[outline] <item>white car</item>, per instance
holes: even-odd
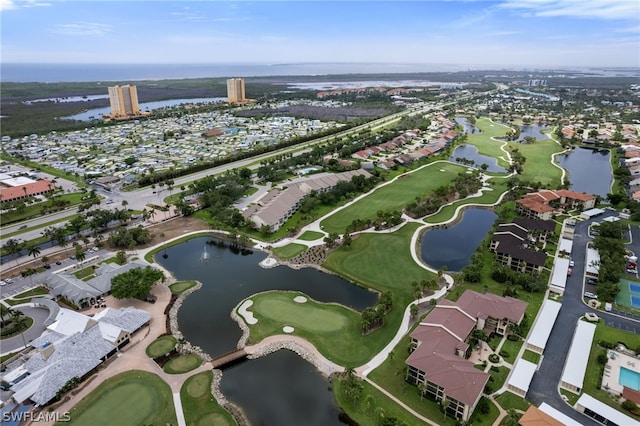
[[[7,284],[6,281],[2,280],[0,280],[0,286],[5,286]]]
[[[585,297],[593,299],[597,299],[597,295],[593,293],[589,292],[585,292],[584,295]]]
[[[569,265],[570,267],[574,267],[574,261],[572,260],[570,260]]]
[[[13,279],[9,278],[6,278],[4,281],[8,284],[12,284],[14,282]]]

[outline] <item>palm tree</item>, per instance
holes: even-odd
[[[41,253],[41,251],[38,246],[34,245],[29,245],[31,246],[27,247],[28,253],[28,255],[34,258],[34,261]]]
[[[23,327],[25,318],[23,313],[17,309],[9,308],[9,312],[11,316],[11,321],[20,332],[23,342],[24,347],[28,346],[27,345],[24,336],[22,328]]]
[[[46,255],[41,258],[41,260],[42,262],[45,267],[48,265],[50,259]]]

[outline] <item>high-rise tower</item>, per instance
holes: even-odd
[[[111,111],[110,118],[126,118],[126,117],[139,115],[140,111],[138,103],[137,90],[136,86],[132,85],[127,85],[125,86],[114,86],[108,88]]]
[[[245,80],[242,78],[232,78],[227,80],[227,93],[228,103],[242,103],[246,102],[245,91]]]

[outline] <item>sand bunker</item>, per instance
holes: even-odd
[[[241,315],[246,323],[252,325],[257,323],[258,321],[254,316],[252,312],[247,311],[248,308],[252,306],[254,302],[252,300],[248,299],[243,302],[238,309],[239,316],[240,315]]]
[[[292,333],[294,330],[294,328],[290,326],[284,326],[283,329],[284,332],[287,333]]]
[[[307,302],[307,298],[303,296],[296,296],[293,300],[298,303],[305,303]]]

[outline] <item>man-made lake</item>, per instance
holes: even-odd
[[[478,149],[473,145],[459,145],[454,151],[450,158],[451,161],[457,162],[457,158],[471,160],[476,164],[472,165],[479,168],[482,164],[486,164],[489,166],[487,171],[492,172],[507,172],[507,170],[497,165],[497,159],[484,155],[478,153]]]
[[[598,150],[583,148],[576,148],[566,154],[556,156],[559,165],[567,170],[571,190],[578,192],[583,192],[600,196],[604,198],[611,192],[611,187],[613,182],[612,169],[610,161],[610,152],[607,150]]]
[[[464,210],[460,221],[445,228],[428,230],[422,237],[421,246],[421,257],[431,267],[438,269],[445,265],[448,271],[459,271],[470,263],[471,256],[488,233],[498,216],[497,214],[490,210],[477,208],[472,208]]]
[[[455,117],[454,121],[463,127],[463,131],[467,133],[482,133],[481,130],[474,125],[470,123],[468,119],[465,117]]]
[[[360,311],[377,303],[377,294],[353,285],[341,278],[312,269],[294,270],[284,266],[268,269],[261,268],[258,263],[266,257],[265,253],[257,252],[241,254],[235,253],[229,248],[208,244],[209,238],[195,238],[166,250],[166,260],[163,251],[156,255],[156,261],[172,273],[179,280],[198,280],[203,283],[202,288],[186,298],[178,313],[178,320],[180,329],[188,341],[201,347],[213,357],[234,350],[242,333],[237,323],[231,319],[230,314],[234,307],[244,299],[256,293],[271,290],[298,290],[321,302],[336,302]],[[221,387],[228,399],[242,407],[253,424],[292,426],[303,424],[329,425],[338,424],[338,409],[329,388],[329,382],[311,365],[292,352],[282,350],[274,354],[255,360],[244,361],[224,372]]]
[[[339,412],[330,389],[328,380],[318,373],[314,366],[304,360],[296,354],[287,350],[281,350],[270,355],[238,364],[224,371],[220,387],[227,399],[242,408],[245,415],[252,425],[330,426],[343,424],[338,419]]]
[[[178,105],[187,104],[211,103],[227,101],[225,97],[217,97],[215,98],[205,98],[183,99],[175,99],[160,101],[140,103],[139,107],[141,111],[147,112],[162,108],[180,106]],[[111,107],[104,107],[102,108],[98,108],[90,109],[81,113],[61,118],[69,120],[90,121],[96,119],[101,120],[103,116],[111,113]]]

